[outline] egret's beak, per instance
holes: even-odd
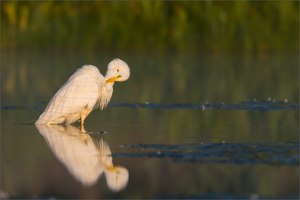
[[[108,166],[106,166],[106,169],[111,172],[114,173],[119,171],[112,165]]]
[[[118,75],[118,76],[110,78],[106,80],[106,83],[115,83],[113,82],[117,81],[117,79],[121,78],[121,75]]]

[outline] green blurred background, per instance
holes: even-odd
[[[176,52],[197,52],[201,51],[216,52],[237,52],[258,53],[285,51],[298,51],[299,43],[299,1],[246,1],[240,0],[238,1],[87,1],[1,1],[1,50],[43,50],[47,49],[75,51],[117,51]]]
[[[1,1],[1,53],[2,89],[1,98],[12,103],[19,100],[34,103],[39,100],[47,101],[66,79],[79,67],[85,64],[95,64],[104,74],[107,63],[114,57],[121,58],[128,62],[133,74],[127,84],[122,84],[123,88],[114,94],[114,98],[120,101],[135,102],[167,102],[171,101],[182,102],[224,101],[231,102],[246,100],[275,98],[283,100],[298,101],[299,92],[298,85],[299,57],[299,1],[241,1],[74,1]],[[132,91],[129,97],[127,91]]]
[[[115,90],[112,101],[134,103],[191,103],[202,104],[206,102],[234,103],[244,100],[283,100],[289,103],[299,102],[299,1],[239,1],[1,1],[1,44],[1,104],[9,109],[1,109],[1,148],[2,188],[14,197],[29,197],[36,198],[42,194],[58,194],[58,198],[69,193],[77,193],[87,198],[100,197],[98,185],[90,190],[81,188],[72,178],[68,176],[64,167],[53,161],[54,157],[43,139],[32,125],[55,92],[76,69],[84,64],[95,64],[104,74],[108,62],[115,57],[120,57],[129,64],[131,71],[131,78],[123,84],[115,84]],[[94,111],[88,118],[88,130],[107,130],[110,134],[103,136],[111,146],[113,153],[118,153],[120,144],[149,143],[170,144],[204,142],[297,142],[299,137],[299,110],[260,112],[255,111],[197,110],[130,109],[113,107],[101,111]],[[155,197],[151,195],[166,191],[173,194],[180,190],[186,192],[186,187],[190,190],[190,194],[224,194],[247,195],[254,191],[264,197],[298,197],[298,166],[273,166],[193,165],[182,165],[163,160],[141,159],[129,160],[121,157],[121,164],[131,169],[131,177],[127,192],[120,197],[130,198]],[[18,105],[25,106],[18,109]]]

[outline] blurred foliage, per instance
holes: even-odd
[[[42,193],[49,183],[62,189],[67,186],[80,193],[79,186],[69,185],[74,179],[63,181],[57,174],[66,173],[61,166],[55,167],[35,156],[36,149],[49,153],[42,138],[34,137],[37,133],[33,126],[14,125],[32,123],[54,93],[77,68],[88,63],[97,65],[103,74],[106,69],[106,65],[118,51],[123,51],[121,58],[127,61],[131,68],[132,76],[125,84],[116,84],[112,101],[122,102],[193,103],[201,104],[210,101],[235,103],[244,100],[265,100],[269,98],[299,102],[299,69],[299,1],[240,1],[1,1],[1,92],[2,105],[14,105],[33,106],[40,110],[2,111],[1,141],[2,151],[6,153],[0,158],[4,170],[2,183],[10,194],[18,194],[20,188],[25,188],[21,192],[35,195]],[[193,139],[198,138],[197,142],[219,142],[223,140],[234,142],[297,141],[299,129],[299,111],[272,112],[212,111],[124,109],[117,107],[95,112],[89,116],[90,126],[97,126],[93,130],[107,130],[113,133],[105,137],[114,145],[149,142],[174,143],[189,142]],[[194,180],[189,188],[189,193],[218,192],[223,194],[229,190],[235,193],[253,191],[272,197],[297,191],[297,180],[293,178],[299,175],[297,169],[286,166],[277,168],[266,166],[233,169],[228,166],[201,165],[203,172],[195,169],[188,173],[181,173],[185,170],[173,165],[154,165],[152,160],[138,161],[141,165],[132,162],[132,177],[142,177],[140,181],[133,182],[134,198],[142,198],[144,194],[155,194],[164,185],[168,185],[168,180],[175,181],[161,174],[160,166],[170,171],[171,177],[179,176],[177,187],[186,189],[188,180]],[[136,190],[145,180],[145,175],[149,181],[142,191]],[[217,56],[203,53],[197,53],[206,51],[223,53]],[[176,56],[172,54],[159,54],[168,51],[179,52]],[[26,50],[22,53],[7,53],[12,50]],[[257,52],[262,53],[257,56],[247,56]],[[99,51],[113,52],[99,55]],[[264,52],[272,52],[271,56],[265,56]],[[245,186],[245,177],[251,187]],[[99,194],[99,187],[92,189]],[[65,50],[70,53],[55,53]],[[215,186],[217,179],[223,180]],[[241,52],[246,54],[238,55],[234,53]],[[41,52],[31,53],[33,49]],[[234,52],[230,55],[222,52]],[[283,188],[286,192],[275,188]],[[48,50],[54,50],[54,55]],[[41,184],[46,179],[48,183]],[[33,187],[38,189],[32,192]]]
[[[224,51],[235,52],[239,51],[256,52],[298,50],[299,40],[299,1],[239,1],[105,1],[1,1],[1,50],[16,49],[47,49],[76,51],[93,50],[113,51],[118,50],[129,51],[210,51],[215,52]]]
[[[247,100],[265,100],[269,98],[282,101],[286,99],[290,102],[299,102],[299,79],[297,75],[299,70],[299,54],[275,54],[271,56],[261,56],[219,55],[188,55],[180,54],[176,56],[171,55],[135,54],[128,53],[120,55],[129,65],[131,69],[131,76],[129,80],[123,83],[118,83],[114,85],[115,91],[111,101],[135,103],[149,102],[154,103],[204,103],[208,101],[231,103]],[[1,61],[1,94],[2,104],[34,105],[41,100],[48,101],[55,92],[77,68],[85,64],[93,64],[97,66],[102,74],[105,74],[107,64],[116,55],[110,54],[88,53],[56,54],[46,53],[3,53]]]

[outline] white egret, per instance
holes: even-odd
[[[113,191],[117,192],[125,188],[129,179],[129,172],[124,166],[115,166],[113,163],[112,153],[108,144],[101,139],[98,141],[94,141],[90,135],[83,133],[77,128],[71,125],[62,126],[60,125],[49,125],[37,124],[36,126],[41,134],[56,157],[64,165],[77,181],[81,182],[85,186],[90,186],[95,185],[102,174],[105,174],[107,185]]]
[[[104,166],[104,173],[106,177],[106,181],[108,186],[111,190],[116,192],[121,190],[125,188],[127,185],[129,177],[129,173],[127,169],[125,167],[121,166],[117,166],[113,165],[112,158],[111,154],[112,154],[108,144],[106,143],[101,139],[98,143],[99,154],[99,159],[100,163]]]
[[[119,59],[113,59],[108,65],[105,77],[101,74],[97,67],[90,65],[85,65],[77,70],[68,80],[56,93],[52,98],[44,111],[36,122],[36,124],[64,124],[62,123],[70,124],[79,120],[81,120],[82,127],[86,118],[93,109],[99,108],[104,109],[109,102],[112,96],[114,82],[119,81],[126,81],[130,75],[130,70],[126,62]]]

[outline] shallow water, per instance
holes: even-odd
[[[247,81],[252,80],[241,71],[242,78],[233,83],[224,79],[225,89],[232,87],[227,93],[216,84],[210,84],[210,92],[198,83],[193,74],[184,74],[185,82],[176,84],[172,78],[166,77],[164,69],[155,68],[159,71],[156,83],[137,86],[136,82],[142,83],[151,80],[152,73],[150,67],[155,64],[137,60],[133,62],[131,82],[116,85],[113,100],[107,109],[101,111],[97,110],[92,112],[87,119],[85,127],[88,135],[82,135],[78,123],[71,126],[36,127],[34,123],[45,107],[50,97],[71,73],[71,69],[60,68],[61,63],[56,67],[42,66],[37,84],[29,78],[39,73],[35,70],[36,60],[27,58],[14,64],[7,60],[4,71],[9,75],[12,69],[26,75],[11,82],[7,79],[2,79],[3,86],[1,113],[1,197],[26,198],[175,198],[299,198],[299,105],[295,96],[297,87],[293,86],[294,80],[288,81],[293,69],[286,69],[280,76],[273,65],[273,76],[277,76],[278,83],[259,75],[248,91],[244,91]],[[110,171],[107,162],[128,169],[129,179],[119,176],[114,178],[119,182],[109,182]],[[189,59],[183,58],[173,61],[156,58],[171,64],[173,77],[180,73]],[[206,63],[212,64],[211,68],[202,68],[206,73],[218,76],[213,64],[208,57]],[[225,67],[230,65],[230,61],[223,66],[228,72],[230,79],[236,76]],[[266,63],[276,63],[272,59],[260,63],[259,67]],[[103,157],[98,157],[108,149],[112,152]],[[248,71],[249,62],[240,63]],[[203,91],[195,94],[191,91],[186,91],[192,85],[190,90]],[[106,144],[106,148],[99,148],[101,141]],[[280,87],[286,80],[287,90]],[[75,67],[81,63],[80,58],[74,63]],[[146,73],[137,66],[145,66]],[[157,88],[168,93],[156,92]],[[195,72],[197,65],[190,67]],[[206,78],[206,84],[211,80]],[[24,95],[27,89],[29,95]],[[53,73],[51,77],[45,75]]]

